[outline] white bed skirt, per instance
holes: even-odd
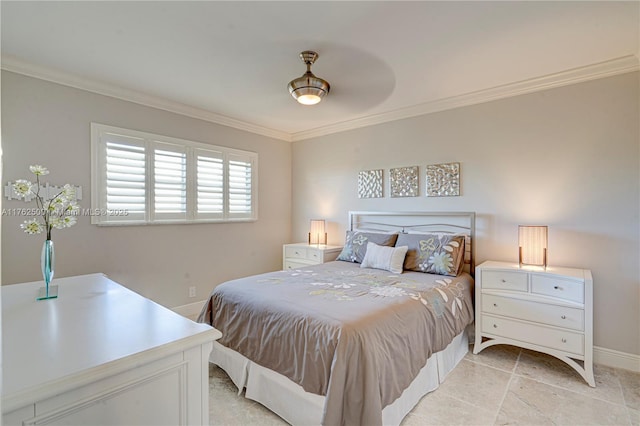
[[[246,388],[245,397],[257,401],[293,425],[321,425],[325,397],[304,391],[302,387],[279,373],[256,364],[240,354],[214,341],[214,346],[209,361],[225,370],[241,394],[243,388]],[[413,408],[424,395],[437,389],[447,376],[464,357],[468,350],[468,336],[464,330],[443,350],[432,355],[413,381],[397,400],[382,410],[383,425],[399,425],[403,419]]]

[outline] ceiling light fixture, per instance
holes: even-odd
[[[307,70],[305,74],[300,77],[293,80],[288,84],[289,93],[300,103],[304,105],[314,105],[320,102],[323,97],[329,93],[330,89],[329,83],[325,80],[314,75],[311,71],[311,65],[318,59],[318,53],[311,51],[304,51],[300,53],[301,60],[307,65]]]

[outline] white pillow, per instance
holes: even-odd
[[[402,273],[404,261],[408,248],[408,246],[393,247],[381,246],[371,242],[367,242],[367,251],[361,264],[361,268],[370,268],[386,270],[398,274]]]

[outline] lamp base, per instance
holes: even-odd
[[[519,247],[519,266],[521,269],[523,265],[538,266],[543,266],[543,267],[546,272],[547,266],[547,248],[543,249],[543,264],[527,264],[523,263],[522,258],[523,258],[522,253],[522,247]]]
[[[38,292],[38,296],[36,300],[41,300],[54,299],[58,297],[58,286],[56,285],[52,285],[54,286],[49,286],[47,295],[47,288],[45,287],[41,287]]]
[[[322,245],[327,245],[327,233],[324,233],[324,242],[321,242],[320,239],[320,235],[322,234],[318,234],[316,237],[317,241],[318,242],[312,243],[312,233],[309,233],[308,236],[308,244],[310,245],[314,245],[314,244],[319,246]]]

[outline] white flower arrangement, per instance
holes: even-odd
[[[53,197],[47,200],[40,194],[40,176],[49,175],[48,169],[40,165],[33,165],[28,168],[36,176],[36,183],[22,179],[17,180],[13,185],[13,189],[18,198],[26,199],[30,195],[34,195],[37,206],[37,215],[42,219],[34,218],[25,221],[19,226],[29,235],[39,234],[46,231],[47,240],[51,240],[51,232],[53,228],[61,229],[73,226],[77,221],[77,216],[79,208],[75,198],[75,187],[69,184],[65,184],[63,188]]]

